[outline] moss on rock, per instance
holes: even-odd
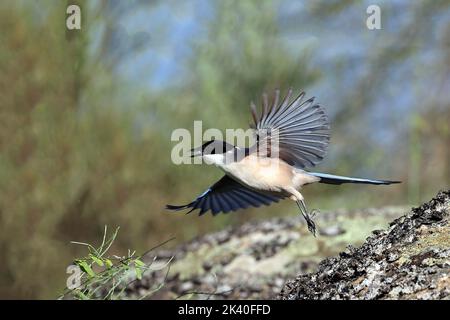
[[[339,256],[326,259],[319,266],[319,270],[313,273],[300,275],[294,280],[287,282],[278,298],[285,299],[448,299],[450,295],[450,190],[438,194],[434,199],[418,208],[414,208],[410,213],[392,222],[387,230],[377,231],[359,248],[350,247],[347,251],[340,253]]]

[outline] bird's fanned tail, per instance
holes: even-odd
[[[381,180],[372,179],[358,178],[341,176],[322,173],[307,172],[311,175],[320,178],[319,183],[338,185],[346,183],[362,184],[383,185],[388,185],[392,184],[401,183],[401,181]]]

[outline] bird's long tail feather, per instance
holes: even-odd
[[[338,185],[346,183],[366,184],[381,185],[388,185],[397,183],[401,183],[401,181],[381,180],[370,179],[358,178],[349,177],[320,173],[309,172],[307,173],[316,177],[320,178],[319,183],[331,184]]]

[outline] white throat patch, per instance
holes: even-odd
[[[203,155],[203,158],[206,164],[210,165],[213,164],[217,166],[224,165],[225,161],[225,154],[206,154],[208,155]]]
[[[213,164],[219,167],[223,167],[226,166],[235,161],[235,150],[233,149],[223,154],[215,154],[203,155],[203,159],[204,159],[206,164]]]

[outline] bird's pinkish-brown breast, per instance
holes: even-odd
[[[293,168],[278,158],[263,158],[251,155],[238,162],[232,163],[223,168],[225,172],[226,172],[234,178],[255,189],[269,191],[280,191],[288,186],[292,186],[295,173]]]

